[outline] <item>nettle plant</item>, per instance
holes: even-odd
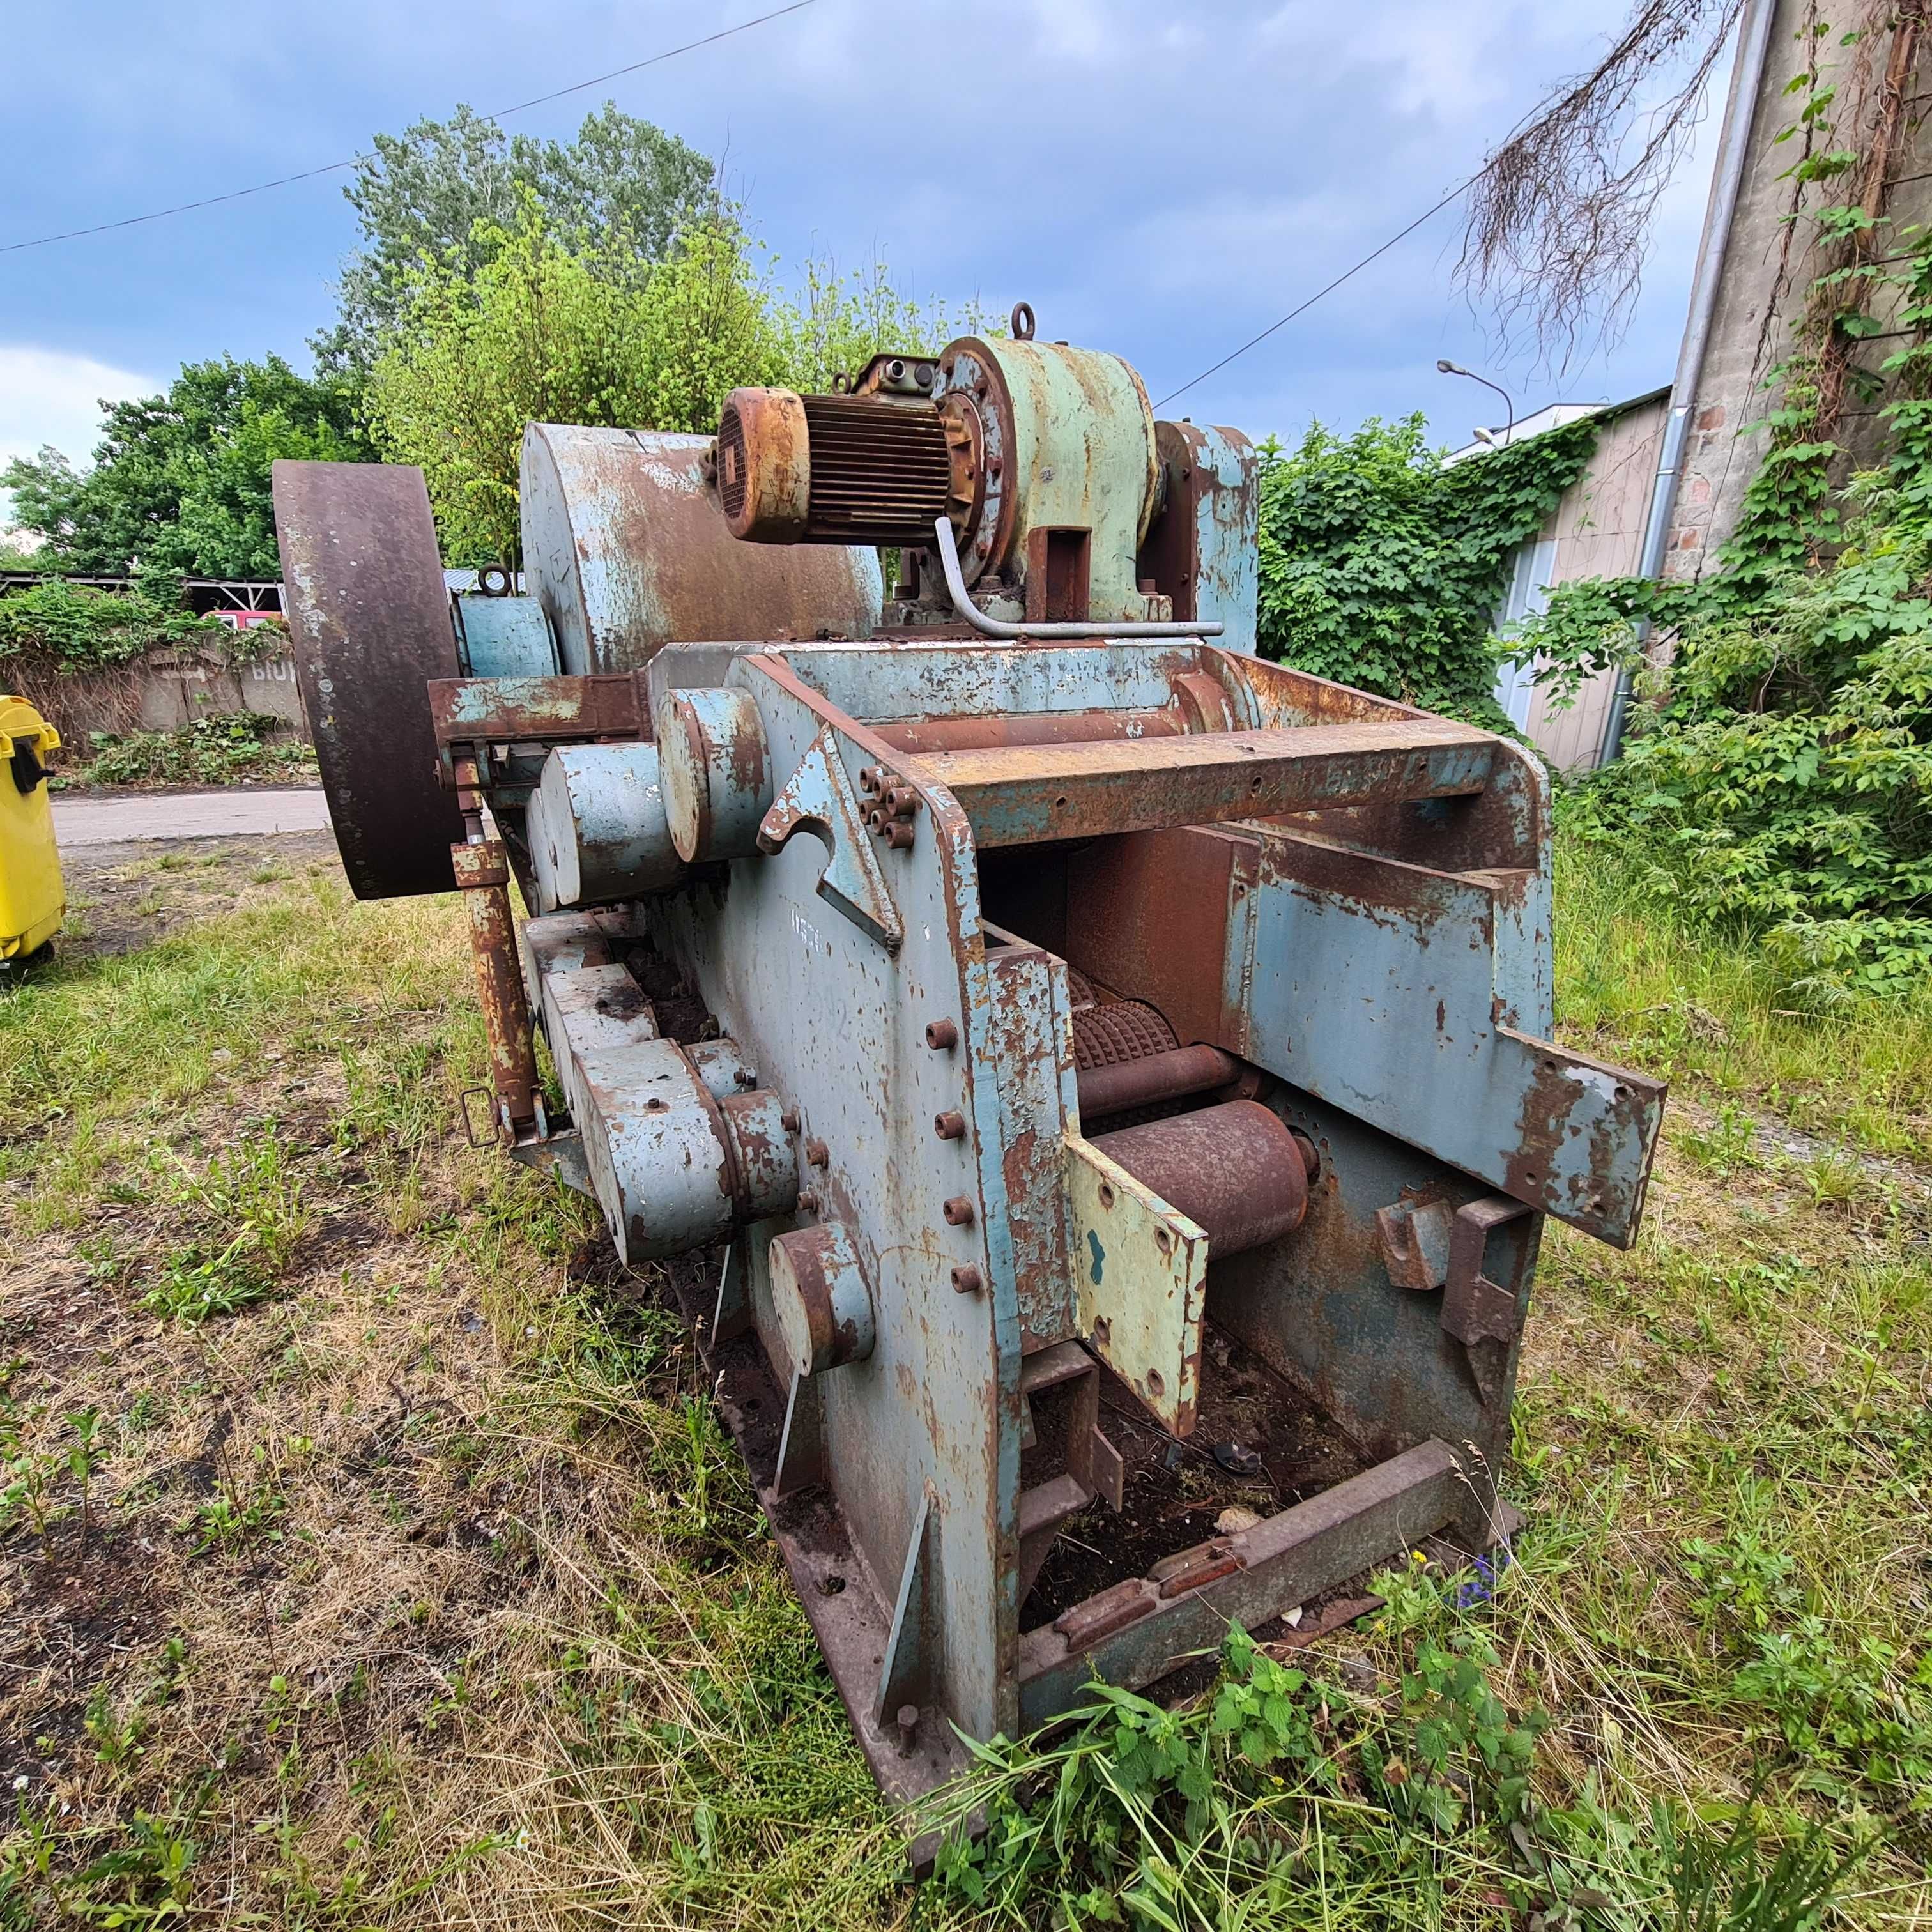
[[[1754,932],[1796,994],[1826,1003],[1860,992],[1901,992],[1921,982],[1932,962],[1932,228],[1892,228],[1864,156],[1834,145],[1823,116],[1834,92],[1815,67],[1793,84],[1808,97],[1786,136],[1803,136],[1808,151],[1786,176],[1801,188],[1858,173],[1867,182],[1858,200],[1806,214],[1830,266],[1811,283],[1792,356],[1772,372],[1768,449],[1714,572],[1692,584],[1594,579],[1558,587],[1545,615],[1525,623],[1516,648],[1562,700],[1606,666],[1632,669],[1643,698],[1624,758],[1572,801],[1580,830],[1614,841],[1689,912]],[[1886,439],[1875,466],[1838,482],[1848,459],[1836,433],[1845,402],[1886,395]],[[1861,344],[1903,331],[1903,345],[1872,368],[1858,362]],[[1667,666],[1646,657],[1646,634],[1668,642]]]

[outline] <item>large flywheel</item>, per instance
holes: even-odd
[[[422,472],[400,466],[277,460],[272,482],[286,604],[298,682],[343,863],[358,898],[388,898],[453,890],[449,847],[464,836],[455,797],[440,785],[426,684],[460,675],[448,596]]]

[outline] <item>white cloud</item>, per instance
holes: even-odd
[[[32,457],[48,444],[61,450],[79,465],[86,464],[99,439],[100,402],[156,393],[164,384],[83,356],[27,344],[0,343],[0,467],[15,457]],[[0,532],[11,523],[12,506],[9,494],[0,490]]]
[[[100,435],[100,399],[116,400],[159,392],[166,385],[160,381],[80,355],[28,344],[0,343],[0,464],[17,456],[32,457],[43,446],[52,445],[81,465],[88,459]]]

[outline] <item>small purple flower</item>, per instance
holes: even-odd
[[[1498,1580],[1497,1570],[1485,1557],[1478,1555],[1473,1561],[1477,1576],[1460,1585],[1455,1604],[1458,1610],[1468,1610],[1477,1604],[1491,1600]],[[1506,1552],[1500,1560],[1505,1565],[1508,1559]]]

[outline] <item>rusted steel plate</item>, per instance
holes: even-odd
[[[1262,839],[1258,879],[1246,899],[1256,923],[1246,1036],[1219,1042],[1316,1096],[1599,1238],[1628,1247],[1639,1225],[1666,1091],[1664,1082],[1596,1062],[1547,1041],[1553,1022],[1548,968],[1549,879],[1542,872],[1450,874],[1273,833]],[[1351,989],[1346,1008],[1334,1001],[1336,986]]]
[[[596,737],[645,737],[651,735],[639,682],[628,674],[603,676],[436,680],[428,686],[428,704],[438,745],[475,741],[540,742]]]
[[[1153,1578],[1116,1586],[1107,1594],[1106,1616],[1083,1625],[1077,1607],[1055,1624],[1024,1634],[1020,1646],[1020,1712],[1022,1726],[1031,1726],[1069,1707],[1091,1675],[1127,1688],[1148,1684],[1175,1667],[1192,1652],[1216,1648],[1232,1621],[1251,1627],[1342,1582],[1427,1534],[1458,1521],[1467,1492],[1452,1450],[1432,1439],[1238,1534],[1217,1540],[1235,1559],[1235,1568],[1204,1563],[1201,1587],[1168,1598]]]
[[[877,735],[897,749],[917,753],[956,751],[997,746],[1086,742],[1105,739],[1172,737],[1189,730],[1189,720],[1178,706],[1158,710],[1142,709],[918,718],[876,725]]]
[[[1139,554],[1138,572],[1172,598],[1174,619],[1222,621],[1226,647],[1248,654],[1255,650],[1258,602],[1258,552],[1254,539],[1258,487],[1256,455],[1248,439],[1237,430],[1162,421],[1156,424],[1156,450],[1167,482],[1166,508],[1149,530]]]
[[[1070,856],[1066,866],[1065,954],[1071,965],[1159,1008],[1181,1041],[1208,1041],[1240,1053],[1245,1031],[1250,892],[1258,842],[1246,835],[1212,829],[1173,828],[1144,832],[1096,843]]]
[[[1092,1142],[1071,1132],[1066,1136],[1066,1188],[1081,1331],[1089,1337],[1095,1350],[1163,1425],[1180,1437],[1191,1434],[1196,1421],[1208,1243],[1207,1232]]]
[[[1552,1042],[1499,1027],[1496,1038],[1499,1089],[1520,1096],[1514,1120],[1485,1116],[1480,1131],[1499,1138],[1503,1187],[1510,1196],[1618,1247],[1628,1248],[1636,1238],[1660,1125],[1668,1083],[1583,1055]]]
[[[926,754],[918,760],[928,781],[946,788],[965,812],[982,847],[1103,836],[1160,826],[1195,825],[1378,800],[1429,799],[1480,791],[1489,776],[1498,742],[1490,735],[1444,719],[1419,719],[1324,725],[1139,740],[1001,748]]]
[[[451,847],[464,837],[457,800],[440,784],[426,685],[457,672],[455,640],[423,473],[414,467],[278,460],[272,465],[272,488],[293,656],[338,847],[352,889],[361,899],[406,896],[452,890]]]
[[[641,669],[668,641],[869,634],[880,608],[882,587],[876,554],[867,548],[747,545],[734,539],[704,464],[710,438],[694,435],[532,424],[525,430],[520,469],[521,514],[528,580],[554,630],[562,668],[571,674],[610,674]]]

